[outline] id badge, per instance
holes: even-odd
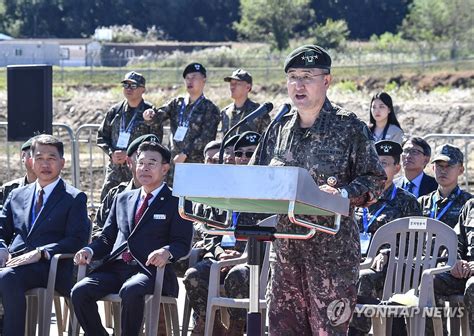
[[[368,250],[371,238],[371,233],[367,233],[363,232],[364,233],[360,233],[360,238],[361,254],[366,255]]]
[[[234,235],[233,234],[231,235],[225,235],[222,237],[221,244],[222,247],[234,247],[236,243],[236,239]]]
[[[131,134],[127,132],[122,131],[119,133],[119,137],[116,144],[116,147],[122,149],[126,149],[128,146]]]
[[[186,135],[188,128],[188,127],[183,126],[179,126],[176,131],[173,139],[178,142],[183,141]]]

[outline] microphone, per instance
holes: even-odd
[[[280,121],[282,117],[290,111],[291,107],[292,106],[288,103],[282,105],[280,109],[276,115],[272,123],[275,123]]]
[[[273,108],[273,104],[270,102],[266,102],[245,117],[242,121],[242,123],[248,123],[255,119],[263,116],[264,115],[269,113]]]
[[[270,102],[266,102],[260,106],[241,120],[238,123],[231,127],[223,137],[219,153],[219,164],[223,163],[224,148],[225,142],[231,133],[241,125],[245,123],[248,123],[255,119],[263,116],[264,115],[269,113],[273,108],[273,104]]]
[[[291,108],[291,104],[285,103],[287,104],[282,105],[277,113],[275,117],[267,128],[263,136],[263,138],[260,142],[260,147],[261,147],[259,152],[258,165],[261,165],[265,158],[266,145],[267,145],[269,131],[275,124],[281,120],[283,116],[289,112]]]

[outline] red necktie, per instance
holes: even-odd
[[[36,218],[37,218],[42,208],[43,204],[44,189],[40,189],[38,193],[38,196],[35,203],[34,216],[33,222]]]
[[[135,215],[134,221],[134,225],[138,225],[137,224],[143,215],[146,210],[148,206],[148,204],[149,200],[154,196],[150,193],[148,194],[147,194],[143,202],[138,210]],[[129,263],[133,260],[133,257],[128,248],[122,254],[122,258],[124,262],[128,264]]]

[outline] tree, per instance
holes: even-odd
[[[270,41],[275,48],[279,50],[286,49],[289,45],[289,39],[295,35],[294,28],[300,24],[308,24],[314,19],[314,12],[309,6],[311,0],[241,0],[241,21],[233,25],[241,38],[245,38],[254,41]]]
[[[326,48],[337,49],[343,48],[350,33],[348,29],[347,24],[344,20],[337,20],[327,19],[325,25],[317,25],[316,28],[311,28],[309,32],[309,36],[315,39],[316,44],[320,45]]]
[[[465,41],[469,41],[472,37],[474,30],[472,26],[473,17],[472,10],[474,7],[474,0],[415,0],[409,8],[409,12],[403,23],[402,28],[403,33],[406,38],[419,42],[425,42],[432,46],[437,42],[449,42],[451,46],[451,57],[455,58],[457,53],[458,43]]]

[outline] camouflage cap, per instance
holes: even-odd
[[[29,150],[31,148],[33,137],[29,139],[24,143],[22,144],[21,149],[23,151]]]
[[[325,49],[319,46],[315,45],[304,45],[294,50],[285,58],[284,68],[285,74],[290,67],[297,68],[317,68],[330,70],[331,66],[331,58],[328,53]]]
[[[402,148],[400,144],[396,142],[388,140],[382,140],[375,143],[375,147],[378,155],[381,156],[385,156],[400,157],[401,153],[403,152]]]
[[[242,133],[237,141],[234,146],[234,150],[244,147],[249,146],[258,145],[260,138],[261,137],[259,133],[251,131],[247,131],[247,132]]]
[[[127,149],[127,156],[131,157],[138,149],[141,143],[146,142],[144,141],[160,143],[159,142],[158,138],[156,135],[152,134],[147,134],[139,137],[132,141],[129,145]]]
[[[191,63],[186,66],[183,72],[183,78],[185,78],[187,74],[195,72],[199,72],[200,73],[205,77],[206,77],[206,70],[204,66],[202,64],[194,62],[195,63]]]
[[[235,144],[238,140],[241,137],[239,136],[241,135],[238,134],[234,135],[225,141],[224,148],[232,147],[233,148]]]
[[[214,149],[219,149],[221,145],[222,142],[219,140],[213,140],[206,144],[206,145],[203,151],[204,156],[205,156],[207,151]]]
[[[231,76],[228,76],[224,78],[225,83],[226,82],[230,82],[232,79],[240,81],[244,81],[250,84],[252,84],[253,80],[251,74],[248,72],[242,69],[236,69],[232,74]]]
[[[432,163],[433,163],[437,161],[443,161],[448,162],[449,165],[454,165],[458,163],[463,164],[463,158],[464,158],[463,154],[459,148],[455,146],[449,144],[445,144],[441,149],[439,153],[435,155],[431,162]]]
[[[121,83],[127,82],[131,82],[143,87],[145,86],[146,81],[143,75],[134,71],[133,71],[126,73],[123,80],[122,79]]]

